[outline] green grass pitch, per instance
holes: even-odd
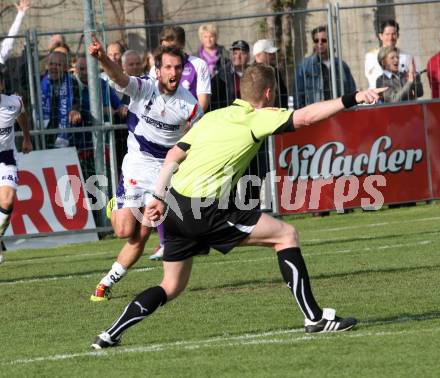
[[[239,248],[224,256],[214,251],[208,256],[196,258],[189,287],[183,295],[125,333],[120,347],[98,352],[90,350],[90,342],[113,321],[135,294],[160,281],[162,270],[161,262],[150,262],[145,255],[113,291],[113,298],[105,303],[90,302],[89,297],[102,275],[109,269],[123,242],[115,239],[48,250],[6,252],[6,261],[0,268],[0,377],[376,377],[440,377],[440,202],[432,204],[373,212],[356,211],[350,214],[318,218],[307,216],[287,217],[287,221],[295,224],[299,232],[315,295],[322,307],[335,307],[340,315],[357,317],[360,324],[352,331],[339,334],[308,335],[304,334],[302,314],[282,281],[274,251],[257,247]],[[146,247],[150,252],[156,244],[157,238],[154,234]]]

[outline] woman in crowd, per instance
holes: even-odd
[[[221,101],[218,100],[223,94],[225,90],[223,80],[221,80],[219,73],[223,71],[227,62],[229,61],[229,52],[221,45],[217,44],[218,35],[217,28],[212,24],[204,24],[199,27],[198,33],[201,44],[196,55],[197,56],[205,61],[208,65],[211,81],[211,95],[210,110],[215,110],[221,106]]]
[[[378,56],[378,61],[384,71],[382,75],[377,78],[376,85],[377,88],[388,87],[388,90],[383,93],[384,102],[394,102],[414,100],[423,95],[423,87],[420,79],[420,75],[416,73],[414,61],[411,62],[408,73],[399,73],[399,51],[397,47],[393,46],[381,47]]]

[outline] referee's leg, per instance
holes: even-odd
[[[250,235],[243,243],[245,245],[262,245],[274,248],[277,253],[280,270],[283,277],[288,287],[291,291],[306,319],[316,321],[322,318],[322,310],[316,301],[312,293],[309,277],[306,265],[301,253],[299,245],[299,236],[294,226],[272,217],[267,214],[263,213]]]
[[[305,317],[305,331],[310,333],[319,332],[336,332],[348,330],[357,324],[357,320],[353,318],[343,318],[336,316],[336,311],[330,308],[322,309],[317,303],[312,292],[308,272],[300,250],[298,233],[292,225],[273,218],[266,214],[262,214],[257,224],[249,236],[242,244],[247,245],[262,245],[274,248],[277,253],[280,270],[283,277],[289,289],[292,293]]]

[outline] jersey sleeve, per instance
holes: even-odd
[[[21,97],[16,95],[12,95],[11,94],[10,99],[15,109],[14,114],[14,116],[17,116],[25,112],[24,105]]]
[[[154,89],[154,81],[149,78],[142,78],[129,76],[129,82],[127,86],[123,88],[116,84],[114,86],[117,91],[129,96],[133,100],[138,100],[149,97]]]
[[[194,107],[188,119],[189,126],[192,127],[203,115],[203,111],[201,105],[197,102]]]
[[[264,108],[262,109],[257,109],[256,120],[251,127],[252,132],[255,137],[259,140],[275,133],[284,125],[292,119],[293,110],[289,110],[278,108]],[[287,129],[283,127],[284,130],[287,131]],[[293,129],[293,122],[292,124],[292,131]]]
[[[211,80],[207,63],[204,60],[200,59],[200,63],[198,66],[197,81],[197,85],[196,90],[197,94],[211,94]]]
[[[178,142],[177,144],[178,146],[185,145],[188,147],[185,150],[189,149],[198,134],[199,131],[202,127],[198,124],[193,127],[186,133],[183,136]]]

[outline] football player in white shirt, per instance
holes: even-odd
[[[24,111],[22,100],[19,96],[8,96],[0,93],[0,237],[3,236],[9,225],[10,219],[12,213],[14,200],[15,200],[18,181],[17,168],[17,153],[15,145],[15,137],[14,126],[16,120],[23,131],[22,153],[29,153],[32,149],[32,145],[26,115]],[[0,91],[3,91],[3,79],[0,73]],[[0,263],[4,262],[4,257],[0,249]]]
[[[189,91],[179,85],[183,69],[183,53],[178,47],[160,47],[155,55],[156,73],[158,79],[131,77],[125,74],[122,69],[108,58],[101,44],[94,36],[92,42],[88,48],[89,53],[100,61],[102,67],[118,90],[129,96],[130,100],[127,122],[129,133],[127,144],[128,150],[122,165],[122,176],[117,191],[116,204],[111,215],[112,224],[116,235],[121,238],[128,238],[111,269],[102,279],[91,297],[91,301],[103,301],[109,298],[110,288],[124,276],[129,268],[138,260],[142,253],[152,228],[141,221],[146,218],[143,213],[145,204],[151,200],[155,185],[166,154],[183,135],[187,129],[204,114],[199,104]]]
[[[207,63],[202,59],[198,57],[185,54],[185,58],[184,62],[182,75],[180,81],[180,85],[189,90],[195,98],[197,98],[205,113],[207,110],[210,102],[211,90],[211,79]],[[186,42],[185,30],[180,26],[175,25],[163,27],[159,37],[161,46],[176,46],[184,50]],[[154,253],[150,256],[150,260],[161,260],[163,255],[164,247],[164,230],[162,224],[157,227],[161,244],[154,249]],[[156,78],[155,68],[153,66],[149,74],[151,78]]]

